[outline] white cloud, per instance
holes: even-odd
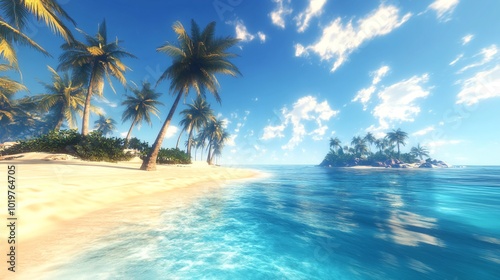
[[[228,146],[234,147],[236,146],[235,139],[236,139],[238,135],[233,135],[235,134],[231,135],[230,135],[229,139],[224,143]]]
[[[470,43],[474,36],[475,35],[469,34],[465,36],[462,39],[462,44],[464,45],[468,45],[466,44]]]
[[[276,9],[270,13],[271,21],[272,19],[273,24],[278,26],[282,28],[285,28],[285,17],[293,12],[293,10],[287,6],[290,4],[290,0],[273,0],[277,5]]]
[[[280,137],[284,137],[284,130],[291,125],[293,134],[288,143],[282,146],[282,149],[292,149],[300,143],[306,135],[310,135],[315,140],[320,140],[325,134],[328,128],[323,122],[329,121],[333,116],[338,115],[338,111],[332,110],[327,101],[318,102],[316,98],[311,96],[305,96],[296,101],[291,110],[285,107],[281,110],[282,120],[281,124],[277,125],[270,125],[264,128],[264,134],[261,139],[264,140]],[[317,127],[311,131],[308,132],[305,126],[306,122],[309,126],[311,123]]]
[[[431,4],[430,4],[428,8],[433,10],[436,12],[438,20],[447,21],[449,20],[451,15],[456,7],[459,3],[459,0],[436,0]]]
[[[456,64],[457,62],[463,58],[464,54],[459,54],[461,55],[458,55],[456,59],[455,58],[452,62],[451,61],[449,65],[452,66]]]
[[[234,22],[236,35],[236,38],[240,39],[243,42],[248,42],[253,41],[257,36],[261,42],[264,43],[266,39],[266,35],[262,32],[260,31],[255,34],[251,34],[247,29],[242,20],[238,20]]]
[[[467,105],[473,105],[481,100],[496,97],[500,97],[500,65],[496,65],[494,68],[484,71],[478,72],[472,77],[462,82],[462,88],[457,97],[458,99],[456,103],[459,104],[463,103]]]
[[[101,103],[102,103],[112,108],[116,108],[118,105],[117,103],[110,101],[106,98],[103,96],[97,96],[95,95],[92,97],[96,102]]]
[[[295,19],[297,22],[298,32],[303,32],[308,28],[310,20],[314,17],[320,16],[322,14],[324,5],[326,4],[327,0],[309,0],[309,4],[306,10],[305,11],[300,13]]]
[[[409,20],[411,13],[408,13],[401,17],[398,8],[394,6],[381,5],[378,9],[353,24],[352,20],[344,24],[341,18],[337,18],[325,28],[323,30],[321,38],[315,43],[305,47],[299,43],[295,45],[296,51],[295,56],[305,56],[310,52],[314,52],[323,60],[334,60],[331,72],[337,70],[348,58],[351,53],[360,47],[363,43],[376,37],[388,34]]]
[[[121,132],[120,135],[121,138],[125,138],[127,136],[128,132],[129,131],[124,131],[126,132]]]
[[[498,51],[498,49],[496,45],[491,45],[490,47],[484,48],[482,49],[480,53],[479,53],[474,56],[481,56],[483,57],[481,61],[466,66],[459,70],[459,73],[463,72],[469,69],[481,66],[486,64],[492,61],[495,56],[497,55]]]
[[[414,102],[420,98],[423,98],[429,96],[429,91],[423,87],[428,80],[428,75],[425,74],[421,76],[414,76],[409,79],[405,80],[384,88],[377,94],[380,102],[373,110],[373,115],[378,118],[380,127],[386,129],[390,127],[390,123],[396,121],[403,122],[410,122],[414,121],[414,117],[420,113],[420,107]]]
[[[373,77],[372,84],[370,87],[361,89],[352,101],[353,102],[360,101],[363,105],[363,110],[367,110],[367,104],[371,98],[372,94],[377,90],[377,86],[380,82],[384,76],[386,76],[390,69],[388,66],[383,66],[377,70],[370,73],[370,77],[371,75]]]
[[[166,136],[165,134],[165,139],[168,139],[172,137],[178,133],[179,129],[178,127],[171,125],[167,128]]]
[[[434,126],[430,126],[420,130],[413,133],[412,132],[412,136],[423,136],[435,130],[435,127]]]

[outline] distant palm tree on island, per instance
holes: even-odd
[[[408,137],[408,134],[400,129],[398,128],[397,130],[393,130],[392,132],[387,133],[386,137],[389,141],[391,144],[396,143],[397,147],[398,155],[398,160],[400,157],[400,145],[406,146],[405,145],[406,143],[405,142]]]
[[[113,91],[115,91],[111,81],[111,77],[115,77],[121,84],[125,85],[126,81],[124,73],[128,68],[120,59],[127,57],[134,58],[136,57],[119,46],[119,40],[108,42],[106,23],[105,19],[103,22],[99,25],[97,34],[93,37],[80,30],[79,31],[85,36],[86,44],[78,41],[63,44],[61,47],[64,51],[59,57],[60,63],[58,69],[63,70],[73,70],[74,77],[84,82],[87,88],[87,92],[84,107],[81,132],[84,137],[88,134],[88,126],[90,113],[91,99],[94,93],[100,96],[103,94],[104,80],[106,78]]]
[[[167,43],[157,49],[158,52],[165,53],[173,59],[172,65],[166,69],[157,82],[157,85],[166,79],[170,79],[170,89],[172,93],[177,95],[165,121],[150,151],[144,161],[140,169],[143,170],[155,170],[157,157],[168,128],[172,119],[181,97],[189,94],[190,88],[194,89],[197,95],[204,95],[206,90],[212,93],[220,104],[221,99],[219,95],[216,74],[224,74],[233,76],[242,75],[238,69],[229,59],[235,57],[235,54],[226,51],[237,43],[239,39],[229,37],[223,38],[215,38],[215,22],[209,23],[202,32],[195,21],[192,19],[191,36],[189,36],[183,25],[179,22],[175,23],[172,28],[178,37],[178,45]]]
[[[125,106],[125,110],[122,115],[122,122],[132,120],[132,123],[128,132],[125,139],[126,144],[130,139],[131,133],[135,125],[139,124],[144,121],[150,125],[152,125],[151,118],[151,113],[159,118],[159,110],[157,106],[164,104],[157,100],[161,94],[156,92],[151,86],[150,82],[143,82],[140,90],[137,86],[128,88],[132,91],[132,95],[126,95],[126,99],[120,104]]]
[[[414,155],[415,156],[420,158],[422,161],[424,156],[427,157],[429,156],[429,152],[426,147],[420,146],[420,142],[417,146],[418,147],[412,147],[410,153]]]

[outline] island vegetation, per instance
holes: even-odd
[[[320,166],[335,167],[343,167],[364,166],[394,168],[413,168],[418,167],[422,168],[445,167],[449,166],[443,161],[434,160],[429,157],[429,150],[424,146],[418,145],[410,149],[410,152],[405,153],[401,153],[401,147],[406,145],[408,137],[407,133],[399,129],[390,131],[382,138],[377,139],[371,132],[367,133],[364,137],[356,136],[352,138],[350,145],[343,145],[341,141],[336,137],[330,139],[329,143],[330,149]]]
[[[9,141],[13,142],[0,148],[0,155],[9,155],[21,152],[47,152],[68,153],[86,160],[118,161],[140,156],[143,161],[142,170],[154,170],[156,163],[190,163],[194,153],[195,160],[198,151],[205,152],[207,164],[213,164],[220,157],[225,144],[230,137],[223,120],[218,119],[205,98],[207,92],[211,93],[217,102],[221,102],[216,74],[235,76],[241,75],[240,70],[229,60],[237,55],[226,51],[240,41],[234,37],[215,37],[215,22],[211,22],[202,30],[195,21],[191,22],[190,35],[179,21],[171,26],[177,38],[177,43],[167,43],[157,48],[157,52],[165,54],[172,58],[172,63],[163,73],[154,86],[145,81],[139,86],[126,79],[126,72],[132,70],[124,63],[124,59],[136,59],[135,55],[126,51],[119,40],[108,36],[106,21],[101,22],[94,37],[77,28],[84,40],[78,40],[65,23],[77,26],[75,22],[55,0],[15,1],[0,0],[2,7],[0,15],[0,72],[20,72],[15,45],[26,45],[45,55],[50,55],[44,48],[23,33],[29,21],[35,19],[43,22],[64,39],[57,67],[46,66],[52,77],[51,83],[41,82],[46,92],[16,98],[20,92],[28,92],[27,86],[5,75],[0,76],[0,143]],[[122,122],[131,122],[126,138],[106,137],[116,131],[116,120],[106,115],[91,101],[102,97],[105,83],[116,93],[112,79],[118,80],[128,94],[124,94]],[[167,79],[170,83],[170,93],[176,97],[153,145],[131,137],[133,129],[143,122],[152,125],[151,116],[160,117],[162,112],[160,108],[164,104],[158,100],[163,94],[156,91],[156,87]],[[162,143],[182,96],[186,97],[192,90],[195,94],[194,102],[180,113],[182,117],[180,134],[187,133],[186,152],[179,150],[179,139],[176,148],[162,148]],[[89,129],[90,114],[98,114],[93,131]],[[76,131],[77,121],[81,119],[81,132]]]

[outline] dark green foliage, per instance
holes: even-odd
[[[125,154],[123,150],[124,150],[124,139],[114,137],[112,138],[108,138],[104,137],[100,131],[93,131],[83,138],[81,142],[75,146],[76,153],[81,159],[91,161],[105,161],[112,162],[125,161],[130,160],[133,156],[130,154]]]
[[[79,143],[82,139],[81,135],[75,130],[63,130],[61,131],[51,131],[48,133],[32,139],[28,140],[21,140],[14,146],[1,152],[3,156],[6,155],[30,152],[37,152],[60,153],[71,153],[75,145]]]
[[[161,148],[158,154],[157,161],[155,161],[159,164],[190,164],[191,162],[190,156],[185,152],[180,150],[177,148]]]
[[[85,137],[75,130],[62,130],[58,131],[52,131],[39,137],[28,140],[19,141],[15,146],[0,152],[0,156],[31,152],[64,153],[73,155],[87,161],[101,161],[114,162],[130,160],[134,156],[130,153],[124,153],[124,149],[125,139],[119,138],[105,138],[100,131],[91,132]],[[166,149],[162,148],[159,153],[156,163],[163,164],[191,164],[191,159],[185,152],[175,148]],[[151,148],[147,142],[142,142],[136,138],[129,139],[129,148],[134,149],[139,151],[141,158],[145,157]]]

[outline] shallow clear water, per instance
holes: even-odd
[[[475,167],[427,170],[385,170],[328,169],[312,166],[270,166],[257,168],[272,173],[271,177],[243,183],[233,183],[223,188],[209,188],[188,203],[166,203],[158,228],[143,227],[138,224],[124,224],[120,230],[95,241],[94,245],[59,267],[47,278],[54,279],[500,279],[500,167]]]

